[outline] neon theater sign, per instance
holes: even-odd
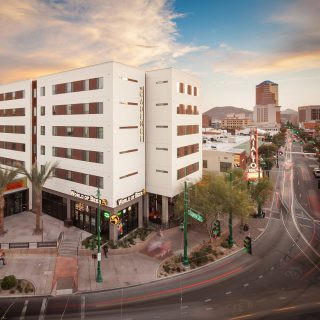
[[[257,129],[255,128],[251,130],[250,137],[250,161],[251,159],[249,166],[246,170],[246,179],[249,180],[255,180],[259,178],[259,174],[260,172],[259,167],[258,146],[258,136]]]

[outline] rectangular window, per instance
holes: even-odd
[[[156,106],[166,106],[169,104],[167,103],[156,103]]]
[[[97,138],[102,139],[103,139],[103,127],[98,127],[97,130]]]
[[[101,77],[99,78],[98,79],[98,89],[103,89],[103,78]]]
[[[119,177],[119,179],[121,179],[125,178],[138,174],[138,170],[137,172],[135,172]]]
[[[66,150],[66,158],[72,159],[72,150],[73,149],[69,148],[64,149]]]
[[[83,130],[83,137],[84,137],[88,138],[89,136],[89,127],[84,127]]]
[[[197,87],[193,87],[193,94],[194,96],[198,96],[198,88]]]
[[[67,134],[68,136],[72,136],[73,134],[73,127],[66,127]]]
[[[72,113],[72,109],[71,104],[69,104],[66,106],[67,110],[67,115],[71,115]]]
[[[45,96],[45,87],[43,86],[44,87],[40,87],[40,96]]]
[[[84,150],[83,153],[83,161],[89,161],[89,151],[88,150]]]
[[[68,93],[72,92],[72,83],[70,82],[69,81],[66,85],[66,92]]]
[[[208,168],[208,165],[207,160],[203,160],[203,168]]]
[[[135,129],[139,127],[137,126],[122,126],[124,127],[119,127],[119,129]]]
[[[192,95],[192,87],[193,86],[189,85],[187,87],[187,93],[188,95]]]
[[[184,93],[184,84],[182,83],[178,83],[178,92],[180,93]]]
[[[45,114],[45,106],[41,106],[40,111],[41,116],[44,116]]]
[[[231,168],[232,164],[228,162],[220,162],[220,172],[228,172]]]
[[[168,126],[164,125],[156,125],[156,128],[168,128]]]
[[[156,147],[156,150],[161,151],[168,151],[168,148],[164,148]]]
[[[96,162],[102,164],[103,164],[103,152],[96,152]]]
[[[45,155],[45,146],[43,145],[42,144],[40,149],[41,151],[41,155]]]
[[[35,126],[33,126],[33,135],[36,135],[37,133],[37,127]]]
[[[83,106],[83,113],[85,114],[89,114],[89,103],[85,103]]]
[[[121,151],[120,150],[119,154],[124,154],[138,151],[138,149],[129,149],[131,150]]]
[[[168,80],[164,80],[166,81],[157,81],[156,84],[161,84],[168,83]]]
[[[98,102],[97,105],[98,105],[97,114],[103,114],[103,102]]]
[[[156,169],[156,172],[161,173],[168,173],[168,171]]]
[[[35,106],[33,109],[33,116],[37,116],[37,110]]]
[[[87,91],[89,90],[89,79],[86,79],[84,82],[84,90]]]
[[[41,126],[40,129],[41,129],[40,133],[41,131],[41,135],[45,135],[45,126]]]
[[[56,147],[52,147],[52,156],[57,156],[57,151],[56,150],[57,148]]]

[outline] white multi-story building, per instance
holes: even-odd
[[[256,105],[254,108],[254,112],[253,117],[254,121],[254,125],[260,128],[275,127],[279,127],[281,122],[280,115],[280,106],[278,106],[271,104],[267,104],[269,105]]]
[[[41,165],[49,161],[59,161],[59,167],[55,173],[55,177],[45,184],[43,211],[64,220],[72,220],[73,224],[92,233],[96,233],[97,201],[97,188],[100,188],[103,215],[102,224],[102,232],[111,239],[115,239],[142,225],[143,212],[142,203],[145,186],[145,163],[144,100],[145,72],[114,62],[110,62],[38,78],[38,161]],[[122,219],[120,225],[109,230],[109,216],[116,214]]]
[[[120,238],[136,228],[152,222],[168,225],[169,216],[173,214],[174,197],[181,192],[185,180],[192,182],[200,180],[202,173],[201,118],[199,111],[201,104],[201,83],[197,78],[172,68],[147,72],[115,62],[109,62],[77,69],[41,77],[33,81],[27,81],[0,87],[0,163],[14,165],[13,161],[24,161],[28,169],[37,157],[38,165],[43,165],[48,162],[58,161],[59,165],[54,173],[54,177],[46,182],[43,191],[42,211],[59,219],[95,234],[97,230],[98,198],[97,190],[100,189],[100,203],[103,235],[114,240]],[[119,216],[120,223],[115,225],[110,223],[110,216]],[[15,92],[15,96],[24,98],[9,101],[10,92]],[[20,106],[24,108],[22,116],[18,116]],[[15,108],[15,116],[10,111],[2,111]],[[19,150],[21,143],[25,151]]]
[[[34,100],[36,97],[32,98],[32,86],[34,85],[32,81],[20,81],[5,85],[0,85],[0,166],[4,168],[11,169],[17,164],[25,165],[29,169],[31,168],[33,157],[32,147],[33,139],[32,113]],[[22,175],[18,175],[16,180],[7,186],[5,193],[5,208],[4,215],[6,216],[21,212],[31,207],[31,189],[27,180]]]
[[[201,126],[202,120],[199,110],[201,104],[201,83],[197,78],[176,69],[170,68],[146,72],[146,188],[147,192],[145,205],[148,218],[154,222],[160,222],[164,225],[168,224],[169,215],[173,214],[172,202],[174,197],[182,191],[184,179],[194,183],[202,177],[202,163]]]

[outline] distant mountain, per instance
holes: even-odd
[[[223,107],[214,107],[204,113],[206,115],[210,116],[212,120],[213,119],[217,119],[220,120],[226,117],[227,114],[233,113],[238,114],[245,113],[247,117],[253,116],[252,115],[253,113],[254,112],[243,108],[231,106],[225,106]]]
[[[282,111],[281,110],[281,114],[282,114],[292,115],[290,114],[295,115],[299,112],[295,111],[297,110],[289,109],[290,108],[286,109]]]

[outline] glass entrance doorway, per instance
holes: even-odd
[[[14,193],[8,194],[4,196],[5,200],[4,216],[8,216],[25,211],[28,207],[27,200],[27,190],[23,190],[23,191],[16,192]]]

